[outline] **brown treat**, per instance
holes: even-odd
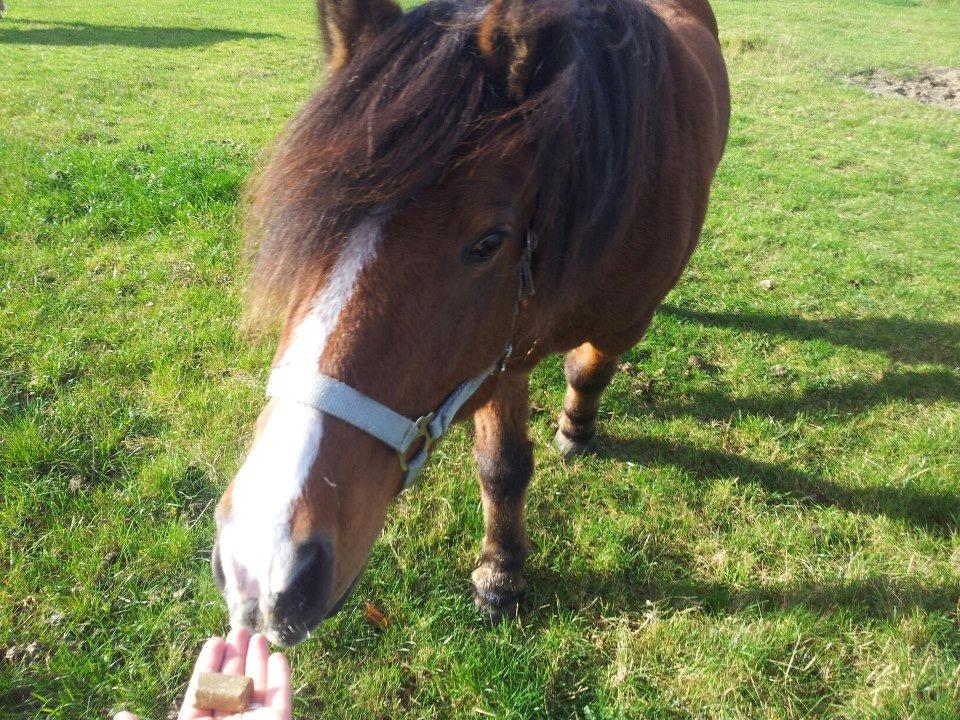
[[[252,681],[249,677],[210,672],[201,672],[197,683],[194,704],[196,708],[200,709],[232,713],[244,712],[249,706],[252,698],[253,688]]]

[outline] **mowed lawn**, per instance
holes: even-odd
[[[529,588],[519,620],[489,628],[474,613],[467,579],[479,549],[481,520],[469,429],[458,429],[441,447],[418,489],[396,503],[355,596],[340,615],[292,653],[299,718],[957,718],[960,704],[960,113],[867,94],[845,78],[876,66],[909,76],[924,66],[960,65],[960,2],[716,0],[735,96],[732,130],[700,250],[604,401],[596,456],[564,463],[549,446],[564,384],[559,358],[536,371],[532,428],[538,467],[529,498]],[[208,570],[215,501],[238,466],[262,397],[271,343],[255,347],[236,331],[243,304],[237,200],[256,159],[317,83],[320,54],[309,0],[100,2],[91,0],[11,0],[0,38],[0,718],[99,718],[123,707],[160,720],[178,703],[201,639],[225,630],[225,613]],[[390,616],[385,631],[368,624],[361,609],[368,599]]]

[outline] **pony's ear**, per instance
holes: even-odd
[[[558,45],[560,41],[556,31],[558,21],[568,10],[567,3],[562,0],[493,0],[480,25],[477,40],[478,48],[491,73],[503,83],[514,100],[523,101],[536,85],[548,80],[553,71],[551,60],[559,51]]]
[[[318,17],[325,53],[327,67],[331,69],[342,67],[352,58],[357,49],[385,30],[401,17],[402,9],[392,0],[317,0]]]

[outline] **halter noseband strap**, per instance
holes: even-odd
[[[413,421],[334,378],[321,374],[305,377],[301,371],[279,366],[272,372],[267,388],[267,397],[291,399],[336,417],[376,438],[396,451],[403,476],[403,489],[410,487],[427,459],[432,444],[446,433],[460,408],[498,367],[499,363],[460,385],[436,410]],[[422,441],[421,447],[411,456],[416,444]]]
[[[267,397],[292,400],[333,416],[371,435],[396,451],[403,476],[403,491],[412,486],[419,472],[428,458],[431,446],[447,432],[459,410],[491,375],[504,370],[513,350],[512,339],[522,300],[534,293],[531,265],[531,257],[536,244],[536,237],[532,230],[528,230],[519,270],[519,290],[511,330],[511,336],[500,359],[481,373],[465,381],[448,396],[437,409],[413,421],[340,381],[320,373],[307,373],[287,365],[279,365],[273,369],[266,390]],[[422,444],[412,456],[418,442]]]

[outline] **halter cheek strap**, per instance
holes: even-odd
[[[444,435],[452,424],[457,413],[491,375],[503,371],[512,352],[512,342],[508,341],[502,357],[481,373],[463,382],[445,399],[437,409],[413,421],[335,378],[319,373],[307,373],[287,365],[279,365],[273,369],[266,390],[266,397],[291,400],[338,418],[376,438],[396,452],[403,476],[403,491],[412,486],[419,472],[428,459],[431,446]],[[519,289],[511,329],[511,341],[522,300],[534,293],[531,266],[531,256],[536,244],[536,237],[532,231],[528,231],[519,270]],[[420,447],[411,455],[420,442]]]

